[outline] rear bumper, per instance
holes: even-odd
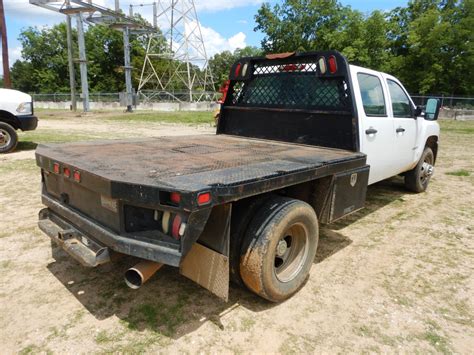
[[[138,240],[127,238],[117,234],[112,231],[101,226],[89,218],[73,210],[59,202],[54,200],[44,194],[42,197],[43,202],[48,208],[41,210],[39,214],[39,225],[40,229],[69,254],[83,265],[93,267],[108,261],[110,251],[114,251],[120,253],[158,262],[177,267],[179,266],[181,259],[181,253],[175,249]]]
[[[17,117],[19,124],[19,126],[22,131],[27,131],[34,130],[36,129],[38,124],[38,120],[37,116],[33,115],[22,115]]]

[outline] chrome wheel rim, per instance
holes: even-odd
[[[294,279],[299,274],[305,263],[308,252],[308,232],[305,226],[300,223],[296,223],[288,228],[286,232],[282,235],[276,245],[274,253],[274,270],[276,278],[281,282],[288,282]]]
[[[433,175],[434,169],[432,158],[430,155],[426,156],[421,167],[420,174],[420,183],[425,184],[430,178]]]
[[[0,129],[0,148],[2,148],[6,147],[10,144],[11,140],[11,136],[10,135],[6,130],[2,129]]]

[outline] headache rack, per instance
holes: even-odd
[[[241,59],[232,66],[228,92],[222,107],[217,133],[251,137],[345,149],[358,151],[357,117],[347,61],[340,53],[332,51],[302,53],[288,53],[283,55]]]

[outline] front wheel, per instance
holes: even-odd
[[[426,190],[429,182],[434,170],[434,154],[430,147],[426,147],[423,152],[417,165],[415,168],[407,172],[405,176],[405,185],[408,190],[418,193],[423,192]]]
[[[305,202],[289,198],[276,196],[263,204],[254,217],[247,230],[246,240],[240,262],[240,274],[245,284],[251,291],[272,302],[277,302],[287,299],[302,287],[308,276],[315,256],[318,243],[318,220],[313,208]]]
[[[8,153],[12,151],[16,148],[18,141],[18,137],[16,132],[14,128],[8,124],[3,122],[0,122],[0,154],[3,153]]]

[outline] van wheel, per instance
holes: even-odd
[[[317,217],[312,207],[303,201],[278,196],[268,200],[257,212],[246,232],[246,240],[240,262],[240,274],[245,284],[251,291],[272,302],[277,302],[287,299],[300,289],[308,277],[316,252],[319,234]]]
[[[0,153],[8,153],[12,151],[16,148],[18,141],[18,137],[16,132],[14,128],[8,124],[3,122],[0,122]]]
[[[408,190],[418,193],[423,192],[427,189],[428,184],[434,170],[434,154],[430,147],[426,147],[416,167],[406,173],[405,178],[405,185]]]

